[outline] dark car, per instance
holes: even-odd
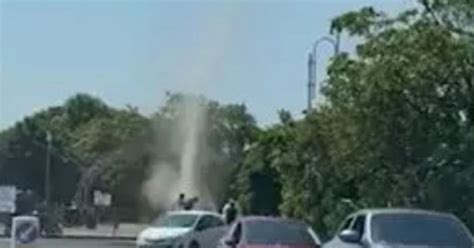
[[[470,248],[474,247],[472,236],[462,222],[457,218],[451,214],[441,213],[431,211],[407,209],[376,209],[372,210],[363,210],[349,216],[342,224],[339,230],[332,240],[322,247],[327,248],[402,248],[406,247],[415,248],[421,247],[440,248]]]
[[[296,221],[287,219],[270,217],[244,217],[236,221],[221,241],[219,247],[222,248],[316,248],[320,246],[320,240],[313,230],[306,224]]]

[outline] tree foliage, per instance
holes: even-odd
[[[48,144],[46,138],[48,131],[52,136],[51,152],[52,156],[52,190],[55,196],[53,200],[64,203],[74,200],[83,204],[92,204],[92,190],[97,189],[112,192],[115,204],[120,207],[129,209],[131,216],[138,216],[142,201],[142,186],[151,170],[150,166],[157,161],[165,161],[171,164],[177,164],[181,155],[174,147],[176,140],[172,131],[183,121],[182,116],[188,114],[180,107],[185,100],[205,106],[206,112],[202,114],[206,121],[206,154],[213,155],[206,158],[214,173],[220,173],[216,170],[229,171],[237,170],[244,158],[244,149],[251,141],[257,129],[253,116],[248,113],[245,105],[235,104],[222,105],[199,96],[180,94],[169,94],[163,107],[150,117],[142,116],[135,107],[128,106],[122,109],[112,108],[99,99],[86,94],[77,94],[66,101],[63,105],[52,107],[29,116],[11,128],[0,133],[0,184],[13,184],[25,189],[32,189],[44,197],[44,177]],[[210,184],[221,184],[224,182],[211,180]]]
[[[280,124],[262,131],[261,137],[248,153],[247,179],[253,173],[262,172],[269,174],[269,168],[277,171],[281,199],[276,199],[281,214],[303,219],[314,224],[316,229],[323,233],[334,229],[346,214],[358,207],[417,207],[452,212],[462,218],[470,227],[474,229],[474,162],[474,124],[474,48],[471,34],[474,8],[471,1],[420,1],[421,8],[405,11],[393,17],[369,7],[347,13],[335,19],[331,27],[332,31],[346,33],[360,40],[354,56],[343,52],[333,59],[328,71],[329,80],[323,90],[327,100],[303,120],[290,122],[285,114]],[[258,190],[251,188],[246,181],[241,197],[247,207]]]

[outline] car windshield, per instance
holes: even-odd
[[[163,215],[153,222],[152,226],[157,227],[179,228],[189,228],[193,226],[196,222],[198,217],[197,215],[185,214],[172,214],[168,215]]]
[[[309,231],[309,227],[303,224],[293,222],[281,221],[271,221],[260,220],[256,221],[249,221],[245,227],[246,239],[249,244],[258,245],[268,245],[272,244],[287,245],[300,245],[311,246],[315,245],[315,241],[312,237]]]
[[[468,234],[462,224],[455,219],[450,217],[427,214],[380,214],[373,217],[372,224],[372,237],[375,242],[380,243],[427,246],[433,247],[472,247],[472,242]]]

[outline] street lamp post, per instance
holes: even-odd
[[[53,139],[52,135],[48,130],[46,135],[47,147],[46,161],[45,176],[45,182],[44,186],[45,196],[46,209],[48,209],[50,201],[50,184],[51,164],[51,147],[52,139]]]
[[[312,109],[312,99],[314,98],[315,88],[316,83],[315,82],[316,72],[315,60],[313,55],[311,51],[308,56],[308,75],[307,102],[307,106],[306,110],[309,111]]]
[[[336,34],[336,39],[326,36],[324,36],[313,43],[311,52],[309,53],[308,64],[308,92],[307,107],[307,111],[310,111],[312,108],[312,101],[317,95],[320,87],[316,88],[317,84],[317,50],[320,44],[326,42],[333,45],[334,51],[334,55],[337,55],[339,52],[340,34]]]

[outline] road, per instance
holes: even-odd
[[[133,248],[135,243],[132,241],[106,240],[87,240],[75,239],[77,240],[71,239],[52,239],[50,240],[41,240],[36,248]],[[10,244],[8,239],[0,239],[0,248],[10,248]]]

